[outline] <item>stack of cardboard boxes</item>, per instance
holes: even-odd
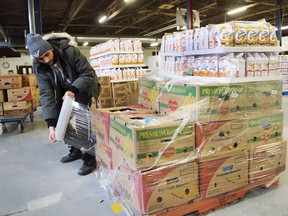
[[[37,80],[35,74],[27,74],[23,75],[10,75],[0,76],[0,115],[10,117],[17,116],[21,116],[26,113],[36,109],[40,105],[39,93],[37,87]]]

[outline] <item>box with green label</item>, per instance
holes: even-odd
[[[246,84],[246,95],[247,111],[250,112],[260,111],[273,110],[278,109],[279,111],[282,107],[282,81],[280,80],[273,80],[269,81],[266,81],[250,82]]]
[[[248,121],[248,125],[249,129],[245,135],[245,139],[250,149],[253,149],[260,145],[265,145],[270,143],[281,142],[283,141],[283,111],[279,110],[273,110],[275,111],[263,112],[259,112],[251,113],[247,114]]]
[[[197,85],[191,85],[187,84],[175,83],[170,85],[167,83],[165,84],[161,84],[159,93],[160,97],[159,101],[160,105],[160,113],[165,113],[177,111],[180,107],[188,109],[195,109],[195,104],[197,100],[196,98],[197,94]]]
[[[147,168],[175,163],[193,156],[195,147],[195,141],[194,122],[190,120],[186,122],[181,119],[172,118],[171,116],[165,115],[140,114],[138,115],[115,116],[110,118],[110,144],[115,145],[118,154],[135,170],[142,170]]]
[[[198,116],[197,120],[203,122],[209,122],[223,120],[229,120],[234,119],[241,118],[245,116],[246,108],[246,104],[245,102],[246,98],[245,91],[245,84],[239,84],[207,84],[198,86],[197,99],[198,112],[197,116]]]

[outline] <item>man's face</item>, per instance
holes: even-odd
[[[44,64],[51,65],[53,64],[54,54],[52,49],[49,50],[42,55],[38,58],[37,59],[39,62]]]

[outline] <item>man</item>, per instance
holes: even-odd
[[[27,45],[31,54],[33,57],[33,68],[36,75],[40,92],[40,98],[44,121],[46,121],[49,129],[49,139],[52,143],[56,142],[55,133],[55,129],[63,101],[64,96],[75,97],[75,101],[88,108],[92,96],[96,97],[95,92],[100,92],[100,88],[97,84],[97,77],[94,70],[89,63],[84,55],[75,46],[77,44],[73,38],[67,33],[51,33],[42,37],[38,34],[27,34]],[[90,173],[96,168],[96,161],[94,156],[86,152],[82,153],[80,149],[82,143],[89,141],[89,137],[85,140],[79,140],[75,135],[76,139],[71,139],[69,144],[64,138],[64,141],[70,146],[70,153],[61,159],[61,162],[65,163],[82,158],[84,162],[82,167],[78,171],[78,175],[85,175]]]

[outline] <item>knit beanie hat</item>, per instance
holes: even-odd
[[[38,58],[39,57],[52,48],[51,44],[47,42],[47,41],[43,39],[41,35],[37,34],[27,34],[27,46],[31,54],[34,58]]]

